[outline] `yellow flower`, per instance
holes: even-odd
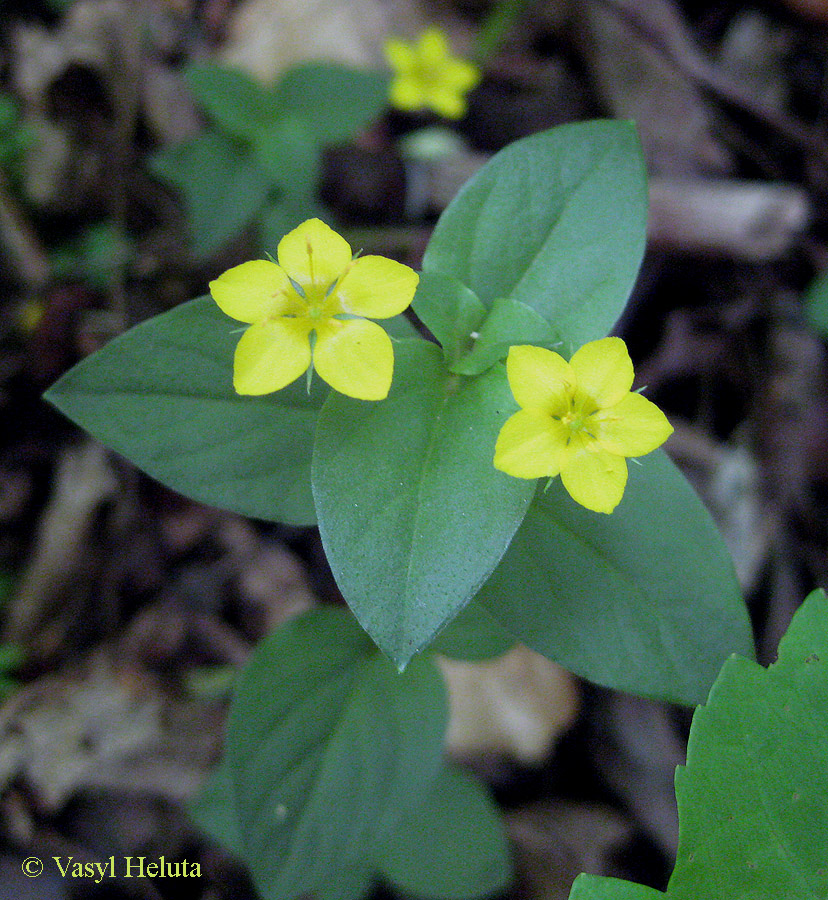
[[[210,284],[211,295],[223,312],[250,325],[239,340],[234,359],[234,388],[238,394],[261,395],[284,388],[313,366],[319,376],[336,390],[357,399],[380,400],[388,395],[393,373],[393,347],[385,329],[366,318],[391,318],[410,305],[420,276],[409,267],[384,257],[368,255],[354,259],[348,242],[320,220],[311,218],[283,237],[277,249],[278,264],[262,260],[247,262],[228,270]]]
[[[423,32],[417,42],[410,44],[398,38],[389,38],[384,47],[386,57],[394,72],[390,90],[390,100],[395,107],[404,111],[412,111],[429,108],[446,118],[459,119],[466,113],[466,94],[480,81],[481,73],[477,66],[451,54],[447,38],[441,29],[434,27]]]
[[[507,375],[512,392],[521,409],[506,421],[497,439],[494,460],[495,467],[515,477],[530,479],[560,474],[564,486],[575,501],[596,512],[611,513],[622,498],[627,479],[626,458],[649,453],[663,443],[674,430],[658,407],[641,395],[630,391],[635,373],[624,342],[618,337],[609,337],[583,345],[567,363],[558,353],[534,346],[511,346],[507,360]]]

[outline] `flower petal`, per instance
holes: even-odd
[[[480,82],[482,75],[481,70],[472,63],[460,58],[453,58],[446,61],[441,68],[441,84],[461,92],[467,92]]]
[[[620,402],[611,407],[599,410],[588,420],[588,428],[604,449],[612,453],[624,456],[640,456],[650,452],[663,444],[672,432],[673,428],[662,411],[653,403],[638,393],[628,393]]]
[[[341,311],[371,318],[385,318],[397,315],[409,306],[413,298],[419,279],[418,274],[411,268],[393,260],[381,256],[369,255],[355,260],[333,292],[339,297]]]
[[[576,383],[575,374],[570,365],[557,353],[543,348],[526,345],[511,346],[507,359],[507,375],[511,389],[516,400],[521,407],[543,410],[550,415],[562,415],[568,411],[570,399]]]
[[[408,74],[400,74],[393,79],[390,88],[389,97],[391,104],[396,108],[408,112],[420,109],[425,105],[425,93],[419,78]]]
[[[398,72],[409,72],[416,64],[416,51],[410,44],[398,38],[391,38],[386,40],[383,47],[385,56],[390,66]]]
[[[585,507],[596,512],[611,513],[622,499],[627,479],[627,464],[623,457],[608,452],[600,447],[595,440],[581,434],[575,434],[562,460],[561,473],[562,483],[574,500]]]
[[[292,382],[306,371],[311,361],[309,334],[310,326],[306,320],[284,318],[269,322],[253,325],[244,332],[235,351],[234,364],[234,388],[238,394],[259,395],[279,390]]]
[[[387,396],[392,381],[394,360],[391,340],[381,326],[364,319],[339,320],[330,319],[317,326],[317,339],[313,353],[313,364],[321,378],[339,392],[358,399],[379,400]]]
[[[586,394],[594,400],[598,408],[611,406],[619,402],[632,386],[634,374],[633,367],[624,341],[617,337],[607,337],[583,345],[572,357],[570,364],[576,372],[578,391]]]
[[[440,65],[450,54],[450,46],[445,32],[437,27],[430,27],[422,32],[416,46],[417,53],[422,64],[426,66]]]
[[[436,84],[430,87],[426,96],[426,105],[445,118],[452,119],[461,119],[465,114],[467,105],[463,95],[450,85]]]
[[[528,479],[558,475],[562,455],[566,445],[568,429],[558,421],[538,410],[519,410],[507,420],[501,429],[495,446],[494,467],[515,477]]]
[[[318,218],[313,218],[306,221],[283,237],[279,243],[277,253],[279,264],[291,278],[304,287],[311,285],[326,288],[342,275],[352,258],[351,248],[346,240]]]
[[[299,300],[284,271],[272,261],[255,260],[232,267],[209,284],[210,293],[221,310],[230,317],[248,323],[260,322],[271,316],[297,311],[294,307]]]

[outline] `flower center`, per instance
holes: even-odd
[[[561,422],[570,429],[570,431],[574,433],[581,430],[584,425],[584,417],[572,410],[570,410],[561,417]]]
[[[428,88],[440,87],[444,79],[442,68],[438,67],[434,62],[430,62],[419,60],[416,65],[414,72],[415,76],[423,87]]]

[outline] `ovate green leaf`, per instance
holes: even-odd
[[[211,771],[197,796],[189,805],[188,811],[191,818],[203,831],[224,848],[237,855],[241,855],[243,849],[235,803],[234,794],[228,764],[224,760]]]
[[[64,375],[46,394],[46,398],[75,422],[159,481],[193,499],[254,517],[296,524],[313,524],[315,518],[309,478],[312,447],[317,417],[327,391],[317,378],[309,395],[304,383],[297,382],[282,391],[262,397],[239,396],[232,388],[233,353],[239,338],[239,325],[220,312],[211,298],[200,298],[144,322],[112,341]]]
[[[348,141],[380,115],[387,104],[388,76],[382,73],[352,68],[329,62],[312,62],[299,65],[289,70],[277,86],[276,91],[283,114],[293,116],[304,122],[320,142],[330,144]]]
[[[503,892],[512,878],[510,852],[500,813],[481,782],[471,774],[455,766],[447,765],[441,772],[424,802],[413,811],[378,853],[378,870],[383,877],[406,895],[427,900],[475,900]]]
[[[472,380],[447,373],[438,347],[420,340],[395,344],[396,361],[393,384],[388,399],[380,403],[363,402],[332,393],[321,414],[313,460],[313,489],[323,543],[339,587],[357,618],[382,650],[401,666],[431,641],[435,634],[463,608],[498,562],[523,516],[534,489],[533,483],[514,479],[495,469],[492,461],[497,432],[515,407],[502,366]]]
[[[778,662],[766,670],[747,659],[733,658],[725,664],[705,706],[696,711],[690,734],[686,767],[677,769],[676,784],[680,825],[679,855],[667,893],[678,900],[690,900],[702,896],[727,897],[742,900],[776,897],[796,897],[802,900],[821,900],[828,895],[828,869],[826,853],[828,830],[828,601],[822,591],[816,591],[806,600],[780,644]]]
[[[157,152],[149,160],[150,170],[182,191],[191,234],[193,254],[199,258],[208,257],[249,224],[264,205],[271,187],[271,179],[258,163],[249,148],[218,132],[208,132],[200,137]]]
[[[807,288],[803,300],[805,318],[821,336],[828,337],[828,272],[823,271],[816,276]]]
[[[472,334],[480,328],[486,316],[487,308],[472,291],[452,276],[434,272],[423,272],[420,278],[412,305],[416,314],[438,340],[443,348],[447,365],[451,366],[472,348],[474,341]]]
[[[473,600],[466,605],[463,609],[436,638],[428,650],[457,660],[482,661],[503,655],[516,644],[515,638],[479,603]]]
[[[603,685],[675,702],[696,703],[705,697],[724,659],[733,651],[752,656],[751,628],[732,565],[719,533],[694,492],[661,450],[630,466],[628,485],[622,502],[611,516],[595,513],[575,503],[556,479],[547,492],[539,491],[504,558],[480,593],[481,602],[517,639],[582,676]]]
[[[185,70],[184,77],[195,98],[216,125],[237,137],[248,140],[276,118],[278,113],[275,96],[245,72],[212,62],[191,63]]]
[[[304,202],[305,207],[311,205],[317,189],[321,164],[321,145],[317,136],[301,121],[293,117],[283,117],[257,133],[252,144],[258,163],[282,193],[294,198],[294,205]]]
[[[645,886],[611,878],[581,874],[573,884],[569,900],[664,900],[665,895],[661,892]]]
[[[320,609],[289,622],[259,645],[238,683],[230,714],[227,751],[245,857],[263,897],[288,898],[329,885],[341,871],[357,870],[369,849],[387,838],[430,789],[440,767],[447,711],[442,678],[430,658],[417,659],[402,676],[373,647],[345,609]]]
[[[633,287],[645,246],[648,197],[642,152],[633,124],[616,121],[594,121],[566,125],[517,141],[500,152],[465,185],[440,218],[424,256],[423,270],[451,275],[472,290],[488,306],[498,297],[508,297],[530,306],[550,322],[561,337],[575,346],[606,335],[620,314]]]
[[[551,348],[559,342],[558,335],[547,321],[531,307],[513,299],[496,299],[479,327],[476,337],[467,353],[450,367],[451,371],[461,374],[474,375],[485,371],[495,363],[506,358],[512,345],[529,344]]]

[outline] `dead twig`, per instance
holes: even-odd
[[[631,0],[596,0],[616,14],[636,33],[663,56],[679,71],[698,86],[720,101],[738,109],[784,138],[817,158],[828,173],[828,143],[816,129],[786,116],[747,93],[705,58],[693,41],[684,22],[671,5],[657,0],[644,4]]]

